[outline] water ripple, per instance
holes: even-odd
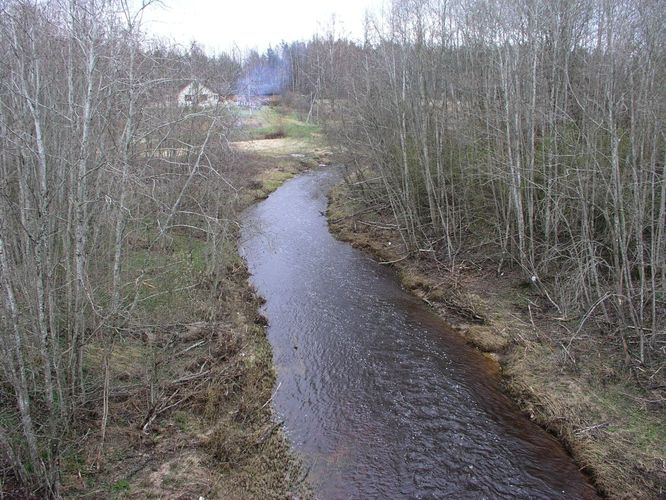
[[[244,219],[241,251],[248,261],[254,285],[266,300],[264,307],[280,385],[274,399],[274,410],[285,422],[288,436],[312,467],[310,476],[319,498],[592,498],[596,494],[558,443],[519,413],[516,407],[499,391],[497,378],[487,361],[413,297],[403,291],[390,271],[330,235],[322,213],[326,210],[326,194],[338,177],[334,169],[302,175],[286,183],[266,200],[249,210]]]

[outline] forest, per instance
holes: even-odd
[[[587,335],[613,347],[607,364],[621,367],[622,375],[652,395],[651,411],[663,411],[666,342],[666,13],[660,0],[412,0],[392,2],[381,15],[367,15],[363,41],[341,37],[334,24],[310,41],[285,41],[264,53],[208,55],[195,44],[185,49],[150,39],[140,23],[150,2],[137,6],[123,0],[11,1],[1,3],[0,38],[5,49],[0,57],[0,444],[0,487],[55,498],[74,494],[71,484],[80,460],[93,475],[103,462],[110,425],[121,421],[147,434],[156,421],[188,403],[209,414],[219,398],[210,391],[221,380],[233,385],[240,402],[244,385],[203,361],[184,375],[173,371],[191,344],[174,341],[196,321],[224,323],[240,307],[227,287],[242,267],[235,251],[240,213],[252,200],[256,173],[232,143],[243,139],[248,112],[223,102],[274,94],[299,117],[299,131],[316,127],[345,164],[350,195],[362,206],[381,207],[383,222],[399,235],[405,258],[428,259],[452,273],[467,261],[515,276],[538,295],[541,309],[568,326],[568,347]],[[215,107],[178,107],[177,91],[191,81],[201,81],[220,94]],[[241,339],[221,337],[218,341],[228,359],[241,352]],[[272,380],[267,375],[251,382],[252,389],[270,397]],[[275,137],[291,134],[280,120]],[[256,416],[262,435],[273,427]],[[241,300],[255,312],[257,303],[243,295]],[[95,449],[82,458],[74,452],[78,448]],[[132,399],[142,402],[130,412],[126,407]]]
[[[386,199],[408,249],[435,252],[440,259],[451,262],[469,246],[482,246],[484,253],[496,260],[499,274],[505,265],[518,266],[563,317],[587,315],[604,321],[609,337],[622,337],[628,357],[642,363],[660,359],[663,343],[665,255],[664,248],[664,93],[664,30],[658,2],[506,2],[409,2],[397,4],[386,19],[369,27],[364,47],[334,42],[320,56],[322,76],[312,92],[327,100],[330,118],[339,122],[337,139],[352,151],[362,177],[368,165],[373,178],[359,184],[365,196]]]

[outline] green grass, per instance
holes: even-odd
[[[263,107],[258,110],[253,111],[254,115],[248,115],[248,126],[243,135],[244,140],[253,140],[262,139],[272,135],[279,135],[283,137],[298,139],[312,139],[317,137],[321,132],[319,126],[309,123],[305,123],[297,113],[292,111],[288,112],[270,107]]]
[[[287,137],[297,138],[302,139],[311,138],[320,132],[319,126],[304,122],[294,113],[292,113],[284,117],[281,124]]]
[[[640,448],[648,453],[652,452],[657,455],[666,455],[666,422],[658,419],[641,408],[634,399],[641,396],[629,394],[632,389],[623,385],[617,385],[606,389],[600,397],[602,404],[608,411],[611,417],[611,421],[608,427],[608,432],[619,434],[637,444]]]
[[[181,432],[187,432],[191,430],[191,423],[189,420],[189,416],[186,412],[182,411],[175,411],[173,419],[176,425]]]
[[[287,180],[293,177],[295,173],[278,171],[274,171],[268,173],[262,177],[262,189],[266,194],[270,194],[277,189]]]
[[[147,249],[141,248],[130,250],[127,261],[126,272],[130,281],[143,274],[143,279],[139,289],[139,309],[146,313],[155,314],[161,311],[168,312],[185,304],[191,300],[191,294],[186,290],[181,289],[195,284],[198,278],[206,270],[206,242],[195,238],[177,234],[172,236],[168,244],[161,246],[156,244],[153,248]]]
[[[115,494],[123,493],[128,492],[130,487],[129,482],[128,480],[124,479],[118,481],[111,486],[111,492]]]

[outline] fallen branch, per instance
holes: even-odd
[[[174,355],[176,357],[186,353],[191,350],[204,344],[208,341],[204,339],[197,342],[181,351]]]
[[[411,255],[409,254],[408,254],[403,257],[399,258],[395,260],[389,261],[379,261],[379,264],[386,265],[394,264],[402,261],[406,259]]]
[[[394,224],[389,225],[385,225],[377,223],[363,221],[361,220],[357,220],[358,223],[372,227],[375,227],[380,229],[387,230],[398,229],[398,226]]]
[[[387,207],[387,205],[382,205],[378,206],[371,206],[359,211],[355,212],[354,213],[337,218],[330,221],[332,223],[337,223],[343,220],[355,217],[362,214],[375,210],[380,210]]]
[[[206,372],[201,371],[195,374],[183,377],[180,378],[173,381],[170,385],[177,385],[194,380],[204,377],[211,373],[211,370],[204,371]]]
[[[167,399],[161,398],[152,405],[147,414],[140,428],[146,435],[149,427],[159,414],[163,412],[163,407],[172,407],[173,405],[169,406],[171,402],[175,397],[178,394],[179,390],[174,391]]]
[[[581,429],[575,431],[575,433],[580,435],[600,428],[607,427],[609,424],[609,422],[605,422],[598,424],[594,425]]]

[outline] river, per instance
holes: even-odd
[[[327,193],[340,178],[339,169],[330,168],[306,173],[291,180],[244,214],[240,252],[248,262],[253,284],[266,301],[263,313],[269,321],[268,337],[273,349],[278,381],[273,401],[276,420],[282,420],[293,447],[304,459],[317,498],[595,498],[596,493],[557,440],[522,415],[514,403],[502,393],[495,364],[474,349],[418,299],[403,290],[393,272],[347,244],[333,239],[326,222]]]

